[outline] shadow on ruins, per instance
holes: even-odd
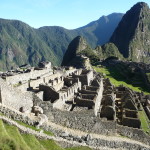
[[[139,87],[140,90],[146,92],[150,93],[150,84],[145,73],[150,72],[150,65],[142,63],[141,61],[141,63],[126,61],[121,61],[117,59],[106,59],[106,60],[101,63],[101,64],[107,68],[110,74],[109,76],[112,77],[118,81],[123,81],[135,87]]]
[[[45,63],[43,62],[39,64],[39,68],[35,68],[19,69],[15,71],[4,73],[0,76],[4,79],[0,79],[1,85],[1,96],[0,101],[3,109],[0,109],[1,112],[5,112],[5,107],[11,108],[22,112],[26,114],[32,114],[36,116],[40,116],[40,121],[38,125],[42,126],[45,121],[50,121],[68,128],[77,129],[86,132],[90,133],[94,133],[106,135],[118,135],[118,134],[132,138],[146,143],[150,145],[150,140],[149,136],[144,133],[141,129],[141,121],[139,117],[139,111],[143,111],[143,107],[146,111],[147,115],[150,120],[150,97],[146,96],[141,93],[134,92],[127,88],[122,86],[118,87],[114,87],[111,83],[109,79],[104,79],[102,75],[97,73],[92,70],[82,69],[78,69],[71,67],[56,67],[52,68],[50,62]]]

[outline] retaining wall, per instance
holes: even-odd
[[[33,97],[32,93],[28,92],[29,93],[23,93],[19,90],[16,88],[12,86],[7,85],[5,81],[4,80],[0,78],[0,85],[1,103],[5,105],[9,106],[17,110],[21,110],[20,109],[22,106],[24,111],[28,111],[30,112],[31,110],[32,105],[33,107]]]

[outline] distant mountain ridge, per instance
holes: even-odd
[[[94,46],[98,45],[102,45],[110,41],[109,40],[109,39],[113,33],[115,28],[117,27],[119,23],[123,16],[123,14],[121,13],[113,13],[107,16],[103,16],[99,18],[99,19],[88,24],[87,25],[80,28],[79,29],[79,30],[88,31],[92,32],[97,41]],[[92,46],[90,42],[90,40],[89,42],[87,38],[88,43]],[[81,35],[85,37],[87,36]],[[102,34],[103,36],[103,37],[101,36]]]
[[[24,23],[20,21],[16,20],[12,20],[0,19],[0,70],[7,70],[12,69],[18,66],[23,64],[28,63],[32,65],[37,65],[39,61],[51,61],[53,65],[60,65],[64,54],[70,42],[78,35],[83,36],[92,47],[96,47],[96,45],[103,44],[108,41],[111,35],[115,29],[122,18],[123,14],[115,13],[108,16],[102,17],[98,20],[91,23],[83,27],[77,29],[71,30],[66,29],[62,27],[52,26],[54,27],[42,27],[38,29],[35,29]]]

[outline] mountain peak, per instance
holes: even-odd
[[[76,57],[77,54],[83,50],[87,49],[89,47],[85,39],[81,36],[77,36],[77,37],[73,39],[69,45],[67,50],[63,58],[62,65],[66,65],[75,57]]]
[[[150,47],[150,41],[149,43],[150,35],[150,10],[148,5],[144,2],[140,2],[136,4],[128,11],[126,13],[123,17],[118,26],[114,32],[111,38],[110,37],[110,42],[113,42],[118,48],[121,53],[122,53],[124,57],[128,58],[133,61],[135,61],[149,63],[150,61],[148,58],[150,55],[149,51]]]
[[[142,7],[149,7],[147,3],[143,2],[140,2],[136,3],[133,7],[141,6]]]

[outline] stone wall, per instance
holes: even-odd
[[[27,81],[27,82],[22,84],[16,87],[19,89],[23,92],[25,92],[29,89],[28,88],[32,89],[31,88],[35,89],[35,88],[39,87],[39,84],[43,84],[45,83],[51,86],[53,85],[56,90],[58,90],[63,87],[64,83],[65,82],[59,82],[62,74],[58,73],[52,74],[52,72],[49,73],[44,75],[38,79],[32,80]],[[52,85],[54,84],[50,83],[50,80],[56,82],[55,78],[56,79],[58,79],[58,84]]]
[[[55,80],[50,80],[48,84],[48,85],[53,87],[56,91],[59,91],[62,87],[63,89],[64,83],[63,79],[65,79],[63,77],[59,77],[57,78],[53,79]]]
[[[52,103],[56,100],[60,98],[58,97],[60,97],[58,92],[54,91],[56,90],[51,87],[46,85],[40,84],[39,86],[39,90],[44,92],[43,95],[43,100],[46,101],[51,101]]]
[[[124,116],[123,116],[122,120],[122,124],[125,126],[137,128],[140,128],[141,124],[140,120],[137,118],[132,118]]]
[[[44,83],[49,83],[49,80],[54,80],[56,78],[60,78],[62,76],[62,72],[58,72],[56,71],[55,73],[48,76],[44,77]]]
[[[27,92],[27,91],[29,87],[29,82],[27,80],[27,82],[17,86],[14,86],[22,92]]]
[[[9,109],[9,107],[2,104],[0,104],[0,113],[1,113],[8,117],[9,118],[13,119],[14,120],[19,120],[25,123],[30,125],[34,125],[35,122],[28,117],[25,113],[20,113],[22,112],[17,111],[14,109],[10,107]]]
[[[54,131],[55,135],[58,135],[56,136],[50,136],[40,131],[36,131],[21,125],[14,121],[6,117],[2,116],[0,116],[0,119],[2,119],[4,123],[5,122],[11,125],[13,125],[17,127],[21,133],[30,134],[35,136],[39,139],[50,139],[56,141],[64,148],[82,146],[87,146],[93,149],[94,150],[103,150],[110,149],[108,150],[115,149],[119,149],[121,148],[123,150],[129,149],[140,150],[138,149],[148,150],[149,148],[149,146],[139,142],[122,138],[118,138],[114,137],[112,140],[112,137],[105,137],[101,136],[97,137],[93,137],[93,134],[89,134],[83,133],[82,136],[75,134],[74,133],[70,131],[69,133],[67,132],[65,132],[61,129],[57,129],[46,125],[42,126],[43,129],[47,131],[51,130]]]
[[[142,142],[148,145],[150,145],[150,136],[149,136],[142,131],[143,130],[127,127],[119,125],[117,125],[117,133],[118,133],[123,136],[125,136],[129,138],[131,138],[138,141]]]
[[[100,85],[99,89],[98,94],[95,100],[95,104],[94,111],[96,117],[98,113],[98,111],[99,111],[102,99],[104,89],[103,84],[103,80],[102,79],[100,83],[99,87]]]
[[[82,86],[87,85],[89,86],[91,81],[93,80],[93,71],[89,70],[82,70],[82,73],[80,75],[74,74],[72,75],[74,79],[75,78],[79,78],[79,79],[82,84]]]
[[[22,107],[24,111],[31,111],[31,107],[33,106],[33,98],[32,93],[28,92],[29,93],[23,93],[19,90],[16,88],[12,86],[7,85],[7,84],[4,80],[0,78],[0,82],[1,96],[1,103],[5,105],[9,106],[17,110],[20,110],[21,106]]]
[[[52,122],[62,125],[62,126],[74,129],[81,130],[81,131],[94,133],[106,135],[114,135],[116,132],[116,122],[110,121],[102,121],[97,117],[95,115],[93,110],[85,110],[77,112],[71,111],[62,111],[57,109],[53,109],[53,105],[48,102],[36,101],[35,100],[35,105],[38,105],[43,108],[44,112]]]
[[[75,97],[74,103],[78,106],[92,108],[94,106],[95,102],[94,100],[86,99],[82,99],[84,98],[77,97],[76,99]]]
[[[113,135],[117,134],[131,138],[135,139],[136,140],[150,145],[150,137],[143,132],[142,130],[138,129],[134,129],[134,128],[117,125],[118,124],[114,121],[105,121],[102,119],[98,119],[98,117],[95,117],[93,110],[86,110],[79,112],[75,112],[71,111],[71,112],[57,110],[52,108],[51,104],[46,102],[46,104],[44,104],[44,102],[39,101],[41,102],[36,101],[36,105],[41,105],[39,106],[43,108],[45,114],[48,116],[51,121],[55,123],[63,126],[66,127],[79,130],[90,133],[95,133],[103,135]]]
[[[78,82],[76,82],[69,87],[66,88],[59,91],[59,96],[61,97],[59,97],[63,102],[64,100],[64,103],[69,100],[73,98],[75,95],[74,94],[78,92],[79,89],[81,89],[81,81],[80,83],[78,79]]]
[[[46,74],[51,73],[53,73],[49,70],[45,69],[41,70],[34,70],[28,73],[16,74],[18,75],[11,76],[7,76],[6,79],[7,84],[11,84],[14,85],[19,83],[20,82],[29,81],[27,80],[34,79],[38,79],[36,78]]]
[[[150,121],[150,107],[146,106],[145,108],[147,115]]]
[[[77,71],[77,69],[73,68],[74,69],[66,70],[65,75],[66,76],[67,76],[71,75]]]
[[[65,124],[66,127],[70,127],[74,129],[81,129],[81,131],[84,131],[89,132],[84,136],[79,136],[69,133],[70,134],[65,133],[64,135],[64,130],[60,130],[59,128],[55,127],[55,129],[50,125],[48,125],[44,124],[40,127],[47,131],[51,131],[56,134],[55,135],[63,137],[63,139],[66,139],[70,141],[74,140],[75,141],[86,142],[87,145],[89,145],[97,147],[101,146],[102,147],[128,149],[138,149],[136,150],[143,149],[148,150],[148,146],[149,144],[150,146],[150,137],[147,135],[141,130],[116,125],[116,123],[111,121],[110,123],[109,121],[101,122],[100,120],[96,120],[96,119],[91,113],[91,112],[88,113],[83,116],[85,120],[85,124],[82,122],[83,118],[81,116],[83,115],[77,115],[77,119],[74,115],[69,116],[70,112],[66,114],[70,119],[71,120],[73,116],[73,121],[75,120],[77,124],[77,128],[72,127],[70,123],[70,126],[67,119],[67,121],[68,122],[64,123],[66,121],[65,119],[62,123],[60,122],[64,119],[63,118],[60,120],[61,117],[65,117],[65,114],[60,111],[56,110],[56,112],[52,112],[53,114],[55,113],[56,117],[60,117],[57,119],[59,125],[60,124]],[[31,120],[29,117],[24,114],[8,108],[0,104],[0,112],[4,114],[9,118],[11,118],[15,120],[19,120],[30,125],[34,125],[36,121]],[[142,145],[139,143],[128,140],[124,138],[117,139],[116,137],[112,139],[112,137],[110,140],[108,135],[106,138],[95,138],[91,136],[90,137],[90,133],[94,133],[98,134],[109,135],[112,133],[114,137],[115,133],[119,133],[120,135],[128,137],[133,139],[144,143],[147,145],[145,148],[144,144]],[[43,104],[45,103],[45,107],[49,106],[49,108],[51,107],[49,102],[43,102],[39,101],[38,103],[44,106]],[[55,118],[49,120],[56,122]],[[88,128],[86,124],[90,122],[91,122],[88,126]],[[42,135],[38,137],[42,138]],[[82,119],[82,120],[78,120],[79,119]],[[49,113],[51,113],[50,110]],[[87,120],[90,119],[89,121]],[[93,120],[92,122],[90,121]],[[105,130],[108,129],[110,130]]]

